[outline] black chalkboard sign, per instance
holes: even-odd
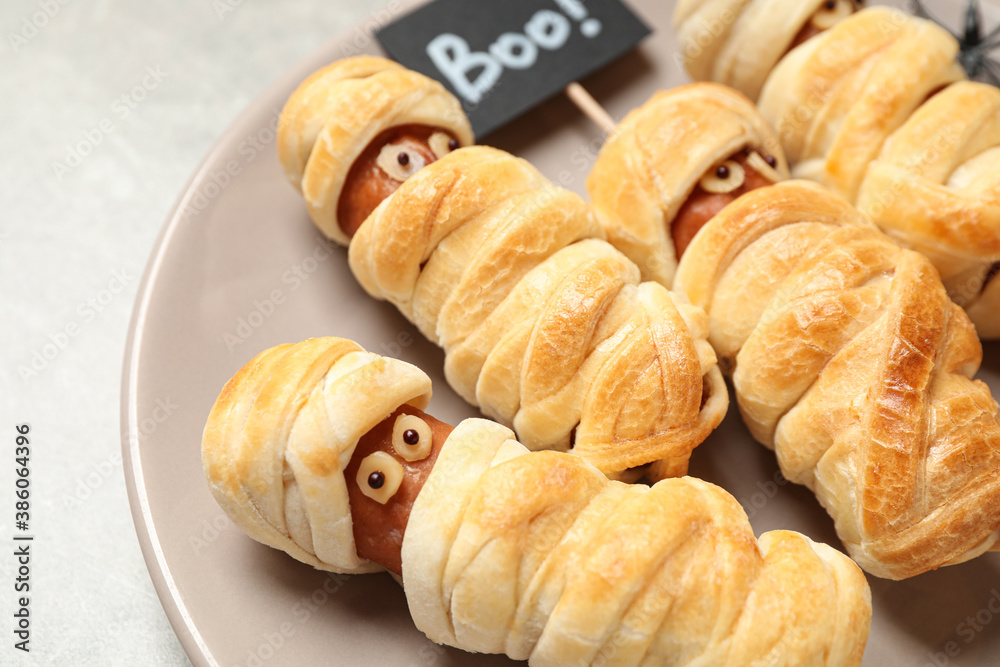
[[[633,48],[651,30],[619,0],[435,0],[380,30],[376,36],[391,57],[406,66],[442,82],[462,102],[477,136],[482,137]]]

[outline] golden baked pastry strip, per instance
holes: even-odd
[[[997,546],[1000,535],[1000,419],[997,405],[984,382],[971,379],[980,365],[982,350],[974,328],[965,313],[949,299],[931,263],[920,254],[900,248],[846,202],[813,183],[791,181],[749,193],[726,208],[706,225],[681,260],[674,286],[710,314],[710,340],[731,377],[741,413],[754,438],[776,451],[784,476],[811,489],[832,516],[850,555],[866,570],[881,577],[900,579],[969,559]]]

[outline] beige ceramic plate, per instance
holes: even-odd
[[[344,250],[327,246],[309,221],[301,198],[286,181],[273,151],[276,115],[290,92],[311,70],[354,52],[358,32],[333,41],[274,84],[220,140],[196,174],[167,223],[147,269],[134,314],[125,365],[122,420],[125,467],[135,524],[154,584],[176,632],[195,665],[512,665],[506,658],[477,656],[433,645],[412,624],[401,589],[386,575],[330,577],[249,539],[227,521],[209,494],[200,466],[200,435],[207,413],[224,382],[254,354],[271,345],[333,334],[355,339],[370,350],[400,357],[425,369],[435,382],[431,413],[453,422],[477,414],[450,390],[442,377],[443,354],[419,335],[393,307],[367,298],[349,273]],[[1000,587],[1000,553],[900,583],[871,579],[875,616],[865,662],[869,665],[1000,665]],[[733,409],[721,428],[694,453],[691,473],[729,489],[745,506],[757,532],[786,527],[840,547],[829,518],[806,489],[776,484],[775,456],[751,440]],[[602,137],[564,98],[547,103],[486,141],[531,160],[548,175],[580,193]],[[656,33],[637,50],[584,83],[617,119],[658,90],[688,81],[677,62],[669,20],[673,4],[656,0],[631,0]],[[1000,389],[1000,347],[987,347],[984,379]],[[944,16],[959,17],[958,1],[932,3]],[[989,7],[990,26],[998,22],[1000,11]],[[378,53],[374,42],[363,51]]]

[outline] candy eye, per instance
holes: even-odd
[[[745,171],[740,164],[732,160],[728,160],[711,170],[699,180],[701,187],[708,192],[716,194],[725,194],[733,192],[745,182]]]
[[[826,30],[831,28],[845,18],[851,15],[855,10],[854,3],[850,0],[827,0],[820,7],[810,20],[813,27],[819,30]]]
[[[774,183],[780,182],[783,178],[777,170],[778,162],[776,158],[772,156],[765,157],[757,151],[750,151],[746,163],[750,167],[764,178]]]
[[[409,149],[404,145],[389,143],[382,148],[376,162],[379,167],[394,180],[403,182],[427,164],[425,158],[417,152]]]
[[[393,447],[396,453],[405,460],[411,462],[424,459],[431,453],[433,436],[430,426],[422,419],[413,415],[403,414],[396,418],[393,429]]]
[[[364,495],[383,505],[395,495],[401,484],[404,474],[401,464],[388,453],[381,451],[377,451],[364,458],[359,467],[356,479],[358,485]]]
[[[451,152],[458,149],[460,145],[458,141],[447,134],[443,132],[436,132],[428,139],[428,144],[435,156],[439,159]]]

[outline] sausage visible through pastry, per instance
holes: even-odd
[[[778,163],[777,159],[759,150],[744,149],[710,168],[702,177],[692,193],[681,207],[670,225],[670,231],[678,260],[698,231],[727,205],[746,192],[771,185],[783,180],[776,170]]]
[[[410,176],[421,168],[459,147],[460,143],[456,137],[446,130],[424,125],[409,124],[391,128],[379,134],[353,163],[346,179],[338,204],[338,218],[342,231],[350,238],[378,204],[394,192]]]
[[[402,575],[401,548],[412,505],[431,471],[440,448],[454,428],[409,405],[403,405],[361,438],[345,471],[349,496],[355,542],[358,555],[381,565],[394,573]]]

